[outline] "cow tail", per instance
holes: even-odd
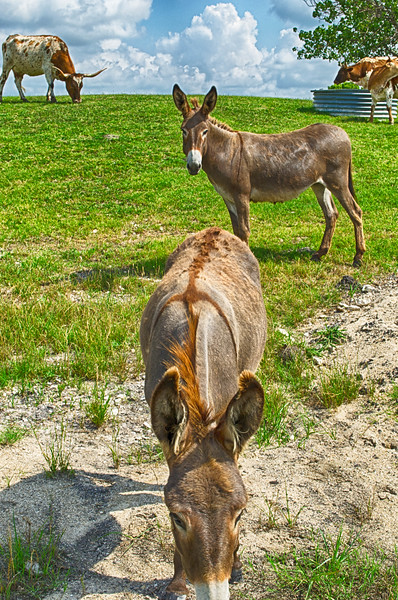
[[[351,194],[354,199],[355,200],[356,200],[356,196],[353,184],[352,173],[352,165],[351,160],[349,164],[348,181],[348,186]]]

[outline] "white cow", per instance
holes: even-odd
[[[27,101],[22,88],[23,75],[36,76],[44,74],[48,84],[47,101],[56,102],[54,91],[54,79],[65,81],[67,91],[74,103],[81,103],[80,93],[84,77],[95,77],[106,69],[102,69],[92,74],[76,73],[74,65],[69,54],[68,48],[65,42],[57,36],[49,35],[30,35],[26,36],[15,34],[8,37],[2,46],[3,58],[3,68],[0,80],[0,103],[2,99],[2,95],[4,86],[11,70],[13,70],[16,86],[22,101]]]

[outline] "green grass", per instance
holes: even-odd
[[[33,98],[25,105],[16,98],[5,98],[0,109],[0,387],[28,381],[71,380],[123,378],[143,370],[137,334],[142,310],[162,274],[167,255],[190,233],[215,224],[232,231],[228,213],[221,197],[214,190],[203,173],[191,178],[185,167],[180,130],[181,118],[170,96],[85,96],[81,105],[74,105],[64,96],[55,105],[48,105],[43,98]],[[309,255],[298,251],[303,247],[318,248],[323,233],[324,219],[311,189],[293,201],[275,206],[267,203],[251,205],[251,248],[258,259],[271,332],[278,324],[292,329],[304,318],[339,298],[335,285],[344,274],[353,273],[354,231],[346,212],[341,208],[331,251],[318,265],[310,261]],[[383,122],[372,124],[360,119],[340,118],[315,114],[311,101],[221,96],[213,115],[237,129],[264,132],[287,131],[320,121],[338,124],[348,131],[353,144],[353,174],[358,200],[364,212],[364,228],[368,250],[361,270],[354,275],[364,283],[376,275],[391,272],[397,263],[396,200],[391,191],[397,188],[396,151],[398,129]],[[107,140],[106,133],[119,137]]]
[[[352,533],[345,535],[342,528],[334,539],[323,532],[317,532],[312,535],[313,550],[293,550],[285,555],[267,554],[266,559],[276,575],[278,583],[274,593],[269,598],[299,598],[306,600],[396,600],[398,596],[398,588],[397,551],[393,560],[389,560],[382,552],[374,552],[370,554],[363,548],[359,536]],[[288,596],[282,595],[282,591],[286,591]]]
[[[0,431],[0,446],[5,445],[11,445],[15,443],[21,439],[27,432],[27,430],[20,427],[16,425],[10,424]]]
[[[21,532],[14,518],[10,528],[7,545],[0,545],[0,599],[5,600],[12,600],[18,598],[27,598],[41,600],[49,592],[62,588],[65,593],[67,583],[68,571],[63,568],[59,548],[62,535],[55,531],[51,521],[35,530],[32,529],[31,525],[27,520],[25,532]]]

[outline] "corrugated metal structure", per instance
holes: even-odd
[[[313,94],[313,102],[315,109],[319,112],[327,113],[336,116],[352,116],[369,118],[371,109],[372,99],[370,92],[364,89],[325,89],[311,90]],[[388,119],[388,112],[385,102],[379,101],[375,109],[374,117],[380,119]],[[397,115],[397,107],[398,101],[394,98],[392,109],[394,119]]]

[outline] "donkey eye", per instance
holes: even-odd
[[[188,133],[188,131],[184,128],[182,128],[182,132],[184,137],[187,137]]]
[[[180,517],[175,513],[170,513],[170,516],[175,525],[181,529],[186,530],[186,525],[182,518]]]
[[[242,516],[244,511],[242,510],[237,516],[235,520],[235,525],[236,527],[239,522]]]
[[[205,137],[206,137],[207,133],[208,133],[208,129],[206,129],[202,132],[202,136]]]

